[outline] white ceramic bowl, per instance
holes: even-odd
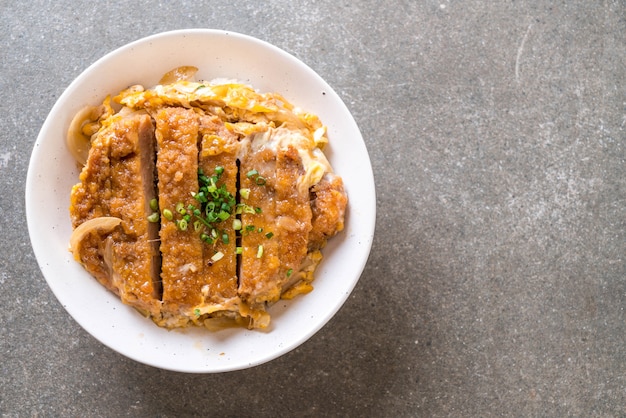
[[[375,220],[375,188],[369,157],[358,127],[342,100],[324,80],[299,60],[274,46],[249,36],[216,30],[181,30],[154,35],[123,46],[98,60],[73,81],[53,107],[38,136],[31,157],[26,186],[26,211],[31,242],[40,267],[48,284],[62,305],[84,329],[108,347],[136,361],[164,369],[186,372],[207,373],[241,369],[261,364],[288,352],[304,342],[328,322],[344,303],[358,281],[367,260],[373,239]],[[328,128],[330,144],[326,153],[336,172],[343,177],[349,201],[344,231],[331,240],[323,252],[325,257],[316,273],[313,292],[290,301],[281,301],[269,309],[273,321],[268,331],[228,329],[215,332],[200,328],[166,331],[140,315],[99,284],[74,260],[68,250],[71,227],[68,210],[70,189],[78,180],[79,171],[65,145],[66,132],[73,116],[83,105],[100,103],[107,94],[113,94],[132,84],[154,85],[166,71],[181,65],[193,65],[199,68],[197,77],[203,79],[225,78],[242,80],[263,92],[280,92],[292,103],[318,115]]]

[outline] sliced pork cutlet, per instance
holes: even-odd
[[[269,315],[265,313],[265,302],[277,299],[281,292],[272,284],[280,268],[278,240],[268,240],[265,234],[274,229],[275,219],[275,203],[276,157],[274,150],[264,142],[264,133],[257,133],[244,139],[241,143],[239,176],[240,192],[240,202],[243,208],[240,216],[242,224],[241,235],[241,254],[239,266],[239,295],[250,309],[249,315],[253,323],[249,326],[255,328],[264,327],[269,324]]]
[[[344,220],[347,203],[347,196],[344,189],[342,178],[332,173],[326,173],[319,182],[311,188],[312,228],[310,236],[309,249],[312,251],[318,250],[324,247],[328,239],[344,229]]]
[[[159,316],[160,296],[158,238],[158,224],[149,222],[147,217],[151,214],[150,201],[155,197],[154,176],[154,129],[150,118],[145,112],[121,113],[93,139],[87,162],[80,175],[80,182],[72,189],[70,213],[75,228],[84,222],[98,217],[115,217],[121,219],[121,224],[113,230],[105,233],[96,229],[83,240],[77,257],[87,270],[100,282],[120,297],[123,302],[136,308],[146,315]]]
[[[160,248],[162,258],[161,273],[163,288],[163,306],[164,322],[159,324],[168,327],[183,326],[194,317],[193,310],[203,302],[201,290],[206,283],[203,262],[203,243],[193,226],[193,220],[183,222],[184,218],[183,210],[197,203],[192,194],[198,192],[198,151],[199,117],[194,111],[184,108],[172,107],[159,110],[155,113],[157,146],[157,168],[159,199],[159,207],[161,211]],[[171,219],[167,219],[166,213],[172,214]]]
[[[239,290],[243,300],[256,309],[279,300],[286,284],[291,280],[290,276],[297,271],[307,252],[308,234],[311,227],[311,213],[308,190],[301,192],[297,186],[299,177],[303,174],[303,166],[297,151],[278,138],[274,129],[252,135],[249,140],[247,152],[242,152],[240,172],[240,180],[241,188],[250,190],[248,199],[241,201],[248,205],[248,210],[242,214],[242,256],[239,275],[240,281]]]
[[[297,293],[305,293],[312,290],[310,283],[313,279],[312,274],[306,275],[301,273],[302,264],[306,257],[310,231],[312,227],[311,223],[312,215],[309,197],[309,189],[299,187],[300,181],[305,172],[299,153],[291,144],[279,149],[277,154],[276,181],[276,225],[274,235],[270,237],[279,241],[281,265],[275,285],[281,288],[281,295],[295,283],[300,282],[301,285]]]
[[[225,188],[227,193],[218,193],[218,200],[210,195],[202,196],[202,200],[206,199],[208,204],[224,203],[232,205],[221,209],[216,207],[213,211],[225,210],[231,213],[229,218],[207,225],[196,219],[193,227],[200,227],[201,233],[206,234],[208,242],[203,245],[202,258],[204,267],[203,271],[205,285],[202,290],[205,306],[198,309],[201,314],[219,311],[237,310],[234,304],[238,304],[237,289],[238,285],[237,274],[237,256],[236,252],[237,242],[236,232],[233,226],[236,209],[233,205],[236,199],[238,170],[237,163],[238,136],[227,130],[223,123],[218,117],[207,115],[200,118],[200,134],[201,140],[198,166],[202,170],[206,183],[212,180],[217,188]],[[201,202],[196,202],[195,207],[202,207]],[[206,219],[206,214],[202,214],[202,218]]]
[[[313,289],[311,283],[314,279],[314,273],[323,257],[321,251],[328,239],[343,229],[347,197],[343,187],[342,179],[330,172],[326,172],[319,181],[310,188],[309,194],[311,219],[307,245],[307,253],[296,272],[295,268],[289,280],[283,287],[284,291],[281,297],[285,299],[289,299],[299,294],[307,293]]]

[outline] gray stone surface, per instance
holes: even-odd
[[[626,6],[622,0],[414,1],[259,1],[87,2],[33,0],[29,2],[0,1],[0,354],[0,415],[5,416],[415,416],[431,417],[459,416],[626,417],[626,183],[625,160]],[[352,111],[367,144],[375,172],[378,197],[377,233],[369,262],[352,296],[334,319],[308,342],[281,358],[249,370],[216,375],[188,375],[158,370],[126,359],[97,342],[71,319],[46,286],[30,247],[25,220],[24,187],[30,152],[44,119],[63,89],[87,66],[107,52],[140,37],[167,30],[193,27],[219,28],[249,34],[279,46],[307,63],[332,85]]]

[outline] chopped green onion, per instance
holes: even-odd
[[[248,178],[250,178],[259,174],[257,170],[255,169],[251,169],[253,170],[248,171],[248,173],[246,174]]]
[[[147,220],[152,223],[154,223],[158,222],[160,217],[158,212],[153,212],[152,214],[147,217]]]
[[[293,272],[293,270],[291,267],[287,272],[286,274],[288,278],[289,277],[292,275]]]
[[[258,207],[257,207],[255,208],[254,209],[255,213],[258,214],[262,213],[262,208]]]
[[[194,315],[199,316],[200,316],[201,312],[200,309],[196,308],[195,310],[194,308]]]
[[[261,258],[263,255],[263,250],[264,252],[263,245],[259,245],[257,251],[256,258]]]
[[[162,212],[163,217],[171,221],[173,218],[173,213],[168,209],[164,209]]]
[[[184,207],[184,203],[182,202],[178,202],[175,207],[176,211],[182,215],[184,215],[186,214],[186,210]]]
[[[234,219],[232,224],[233,230],[237,231],[242,229],[242,223],[240,219]]]
[[[229,244],[229,235],[227,233],[223,233],[222,236],[222,242],[225,244]]]
[[[254,230],[256,227],[253,225],[247,225],[246,227],[246,231],[250,231],[249,232]]]
[[[265,235],[267,239],[271,239],[274,235],[273,232],[270,232]]]
[[[211,258],[211,260],[214,262],[218,261],[224,257],[224,253],[217,251]]]
[[[248,199],[250,194],[250,189],[248,188],[243,188],[239,190],[240,196],[245,199]]]
[[[201,232],[200,237],[202,241],[212,244],[218,239],[218,235],[216,228],[218,223],[228,220],[234,212],[244,211],[238,207],[236,198],[229,192],[225,184],[218,185],[219,178],[226,172],[224,166],[215,166],[213,175],[209,176],[200,168],[198,170],[198,181],[199,187],[198,191],[191,194],[199,204],[198,207],[192,204],[188,205],[186,209],[182,204],[176,206],[176,211],[182,215],[182,220],[176,221],[180,229],[181,221],[184,229],[184,220],[188,225],[195,219],[193,223],[196,232]],[[229,240],[229,236],[221,233],[219,235],[226,244]],[[205,226],[207,229],[207,233],[202,232]],[[220,232],[224,228],[219,228]]]
[[[204,192],[205,191],[200,191],[193,196],[198,202],[203,203],[207,203],[208,201],[208,200]]]
[[[256,179],[256,184],[260,186],[262,186],[266,184],[266,179],[264,177],[260,176],[259,175]]]
[[[181,219],[177,221],[177,225],[180,230],[183,231],[187,230],[188,223],[187,222],[185,219]]]
[[[243,250],[243,248],[239,246],[237,247],[236,248],[236,254],[242,254]]]
[[[151,199],[149,204],[152,211],[157,211],[158,207],[158,200],[156,198],[152,198],[154,199]]]

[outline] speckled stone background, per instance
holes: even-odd
[[[33,0],[28,2],[0,1],[0,416],[277,416],[466,417],[471,416],[626,417],[626,134],[626,5],[622,0],[392,1],[354,0],[99,2]],[[248,34],[272,43],[304,61],[330,83],[348,105],[360,127],[372,159],[378,195],[377,229],[371,257],[353,294],[334,319],[308,342],[281,358],[249,370],[213,375],[189,375],[163,371],[128,360],[97,342],[73,321],[49,291],[32,252],[26,227],[24,203],[25,177],[32,147],[47,113],[67,85],[95,59],[130,41],[162,31],[193,27],[217,28]]]

